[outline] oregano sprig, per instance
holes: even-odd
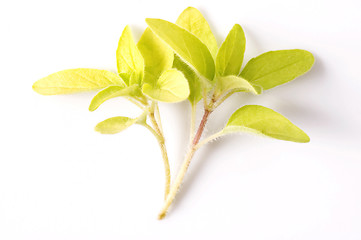
[[[162,154],[165,171],[165,199],[164,204],[159,214],[159,219],[164,218],[182,183],[192,159],[198,149],[213,139],[235,132],[248,132],[276,139],[304,143],[310,140],[307,134],[282,115],[268,108],[257,105],[245,105],[234,112],[230,117],[224,128],[213,135],[203,138],[203,134],[210,116],[225,100],[235,93],[240,92],[258,95],[267,90],[290,81],[310,70],[314,62],[314,57],[310,52],[298,49],[284,50],[266,52],[252,59],[241,69],[244,57],[246,42],[244,31],[239,24],[235,24],[219,48],[209,25],[201,13],[192,6],[183,11],[175,23],[159,19],[145,19],[148,25],[137,44],[134,41],[129,26],[126,26],[120,38],[116,53],[118,73],[103,70],[91,69],[73,69],[61,71],[50,75],[34,83],[33,88],[36,92],[45,95],[66,94],[86,91],[101,90],[93,97],[88,110],[93,111],[100,107],[103,102],[116,97],[123,97],[129,100],[142,110],[142,114],[134,118],[118,116],[107,119],[96,125],[95,130],[105,134],[112,134],[120,132],[134,124],[142,125],[152,133],[158,141]],[[191,109],[190,140],[189,149],[184,161],[173,183],[171,183],[170,168],[160,116],[158,102],[172,103],[186,100],[190,101]],[[197,129],[195,118],[197,110],[196,105],[203,100],[203,115]]]

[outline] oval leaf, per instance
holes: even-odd
[[[171,68],[173,63],[174,54],[172,50],[162,41],[148,28],[144,32],[139,41],[137,45],[144,59],[145,67],[145,73],[143,81],[145,83],[151,83],[156,81],[162,73],[164,71]]]
[[[219,76],[235,75],[239,75],[243,60],[244,56],[245,48],[246,41],[243,29],[239,24],[235,24],[222,44],[217,55],[216,62],[216,71]]]
[[[303,74],[310,70],[314,63],[314,59],[313,55],[309,52],[304,50],[295,49],[293,50],[288,50],[272,51],[264,53],[257,57],[250,60],[245,67],[241,73],[240,76],[251,82],[256,84],[260,86],[265,90],[272,88],[290,81]]]
[[[135,76],[134,84],[140,83],[143,77],[144,67],[144,61],[142,56],[135,43],[129,26],[126,26],[119,40],[118,47],[116,53],[118,73],[122,75],[126,74],[130,77],[131,74],[134,74]],[[125,78],[126,83],[128,86],[132,84],[129,79]]]
[[[132,85],[134,86],[127,87],[125,88],[121,86],[110,86],[105,89],[102,90],[95,95],[91,102],[89,107],[89,111],[93,111],[97,109],[102,103],[112,98],[123,96],[134,96],[139,90],[138,86],[136,85]]]
[[[173,68],[175,68],[183,73],[185,77],[188,81],[190,93],[188,99],[192,105],[194,105],[199,102],[202,98],[202,88],[201,83],[199,78],[192,68],[185,63],[180,57],[175,54],[174,57]]]
[[[286,118],[280,114],[268,108],[262,106],[256,105],[246,105],[233,113],[228,122],[226,126],[223,130],[223,133],[229,133],[241,131],[250,132],[260,134],[277,139],[296,142],[305,143],[310,141],[309,137],[299,128],[293,124]]]
[[[114,134],[120,132],[124,130],[133,124],[136,123],[137,119],[133,119],[126,117],[112,117],[101,122],[96,125],[95,130],[103,134]]]
[[[216,57],[218,50],[217,42],[212,32],[208,23],[201,13],[200,11],[193,7],[188,7],[181,13],[176,22],[176,24],[187,30],[193,34],[201,40],[208,48],[214,59]]]
[[[214,61],[212,56],[208,49],[196,36],[184,29],[174,24],[164,20],[158,19],[151,19],[147,18],[146,21],[151,30],[170,46],[186,63],[188,63],[196,69],[198,73],[204,76],[208,79],[212,81],[214,77],[215,71]]]
[[[250,92],[257,95],[262,93],[262,88],[258,86],[252,84],[246,80],[240,77],[236,76],[226,76],[224,77],[218,77],[217,80],[217,86],[215,91],[216,97],[218,94],[218,96],[224,93],[225,92],[232,90],[239,91]]]
[[[112,72],[104,70],[91,69],[83,68],[73,69],[65,70],[58,72],[52,74],[35,82],[33,85],[33,90],[40,94],[47,95],[68,94],[80,92],[91,91],[107,87],[107,86],[114,85],[125,86],[125,84],[121,78],[116,74]]]
[[[155,100],[163,102],[177,102],[182,101],[188,98],[190,92],[189,91],[188,81],[187,81],[182,73],[175,69],[171,69],[164,72],[157,81],[156,84],[153,85],[145,83],[142,89],[143,93],[149,97]]]

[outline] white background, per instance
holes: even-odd
[[[361,240],[361,65],[360,61],[361,47],[361,4],[359,0],[235,1],[90,1],[44,1],[2,1],[0,5],[1,112],[0,153],[0,239],[175,239],[320,240]],[[310,72],[290,83],[268,91],[260,96],[238,95],[232,97],[214,113],[207,128],[207,134],[220,130],[233,111],[245,104],[260,104],[274,109],[287,117],[310,135],[312,141],[306,145],[257,137],[245,134],[229,136],[212,143],[197,153],[177,199],[167,218],[162,221],[155,219],[162,204],[164,178],[160,152],[153,136],[140,126],[134,126],[120,134],[110,136],[97,134],[93,129],[97,122],[116,115],[136,116],[139,112],[132,104],[122,99],[111,99],[93,113],[87,111],[88,105],[94,93],[47,97],[36,94],[30,87],[36,80],[59,70],[82,67],[116,70],[115,53],[119,37],[126,24],[130,24],[137,40],[146,26],[144,20],[148,16],[173,21],[189,5],[199,8],[208,20],[220,44],[235,23],[241,24],[245,30],[247,45],[245,62],[261,53],[271,50],[298,48],[309,50],[315,55],[316,63]],[[189,105],[185,102],[177,104],[160,104],[174,176],[185,154],[189,119]]]

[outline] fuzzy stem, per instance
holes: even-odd
[[[186,173],[193,156],[197,149],[195,148],[199,141],[201,137],[203,132],[209,116],[212,112],[206,108],[203,117],[199,126],[196,134],[193,140],[189,151],[183,163],[175,181],[172,186],[163,206],[158,216],[159,219],[163,219],[166,215],[169,207],[173,201],[178,191]]]
[[[165,191],[164,198],[166,199],[170,189],[171,177],[170,172],[170,168],[167,151],[166,149],[164,136],[159,123],[157,121],[154,114],[154,107],[156,103],[154,103],[149,114],[152,124],[155,130],[155,131],[159,137],[160,138],[157,138],[161,151],[164,165],[165,173]]]
[[[213,108],[214,109],[218,107],[220,105],[227,99],[237,91],[232,90],[230,91],[222,96],[222,97],[217,100],[214,105]]]
[[[163,141],[159,143],[161,150],[163,159],[165,174],[165,183],[164,200],[168,196],[170,189],[171,180],[170,167],[168,159],[168,156],[165,144],[164,143],[164,139],[162,136],[163,140]]]
[[[162,141],[161,137],[151,126],[146,123],[142,124],[141,125],[145,127],[154,135],[158,142],[161,142]]]
[[[164,135],[163,128],[162,129],[162,124],[160,114],[159,107],[158,103],[156,103],[154,104],[155,112],[155,117],[159,127],[161,134]]]
[[[198,143],[195,147],[196,151],[197,150],[204,145],[213,140],[223,135],[224,134],[221,130],[220,132],[218,132],[210,136]]]
[[[196,117],[196,104],[192,103],[191,106],[191,119],[190,132],[189,136],[190,138],[190,142],[192,141],[194,134],[195,127]]]

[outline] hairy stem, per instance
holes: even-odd
[[[159,107],[158,103],[156,103],[154,104],[155,112],[155,117],[159,127],[160,131],[162,134],[162,135],[164,134],[163,131],[161,120],[160,114]]]
[[[225,94],[216,101],[213,107],[213,109],[217,108],[220,105],[227,99],[237,91],[230,90],[232,91],[229,91],[229,92]]]
[[[194,154],[197,151],[196,146],[198,143],[200,139],[205,128],[205,126],[208,120],[208,118],[211,113],[211,111],[207,109],[205,109],[201,122],[199,126],[196,134],[193,140],[189,151],[183,163],[175,181],[172,186],[163,206],[158,216],[159,219],[163,219],[166,215],[169,207],[173,201],[180,187],[192,159]]]
[[[195,128],[196,116],[196,104],[193,104],[192,102],[191,107],[191,118],[190,133],[190,142],[192,141],[194,133]]]
[[[225,134],[221,131],[219,132],[218,132],[210,136],[198,143],[195,147],[196,151],[198,149],[209,142]]]
[[[163,161],[165,173],[165,193],[164,198],[166,199],[170,189],[171,177],[170,172],[170,168],[167,151],[166,149],[164,136],[160,125],[160,122],[157,122],[157,121],[154,114],[154,108],[152,108],[152,110],[149,114],[150,119],[155,130],[155,131],[159,137],[157,139],[161,150]]]
[[[159,142],[160,147],[162,154],[164,166],[165,174],[165,183],[164,200],[168,196],[170,189],[171,180],[170,169],[166,147],[163,140],[162,142]]]

